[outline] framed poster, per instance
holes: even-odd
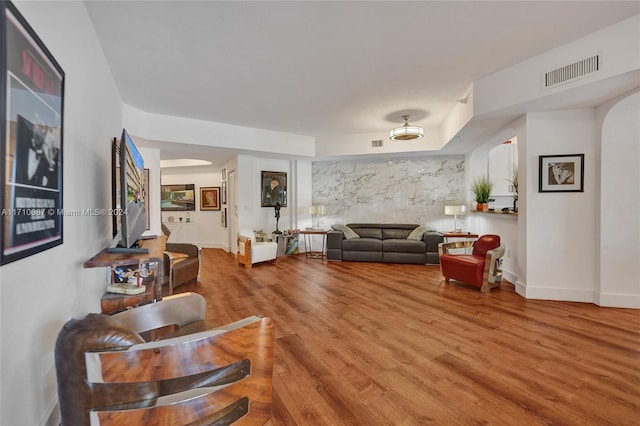
[[[287,173],[284,172],[261,171],[261,207],[274,207],[278,204],[282,207],[287,207]]]
[[[220,187],[200,187],[200,210],[220,210]]]
[[[539,156],[539,192],[584,192],[584,154],[570,154],[566,155],[555,155]]]
[[[11,2],[3,1],[0,7],[0,34],[1,46],[0,73],[2,77],[0,91],[0,157],[3,162],[0,202],[1,234],[0,264],[6,264],[54,247],[63,243],[63,213],[62,209],[63,191],[63,134],[64,72],[43,43]]]

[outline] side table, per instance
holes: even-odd
[[[442,233],[447,243],[450,239],[457,238],[462,238],[467,240],[468,241],[472,239],[477,239],[480,235],[468,232],[444,232]]]
[[[329,230],[304,229],[306,230],[300,230],[300,234],[303,235],[305,243],[305,253],[307,258],[323,259],[326,255],[325,251],[327,235]],[[319,235],[322,239],[322,247],[321,251],[312,251],[312,237],[315,235]]]

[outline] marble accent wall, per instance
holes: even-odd
[[[425,156],[421,157],[390,159],[313,162],[312,171],[313,203],[327,205],[327,215],[320,217],[320,225],[325,228],[336,223],[374,222],[385,223],[405,223],[432,224],[439,229],[446,229],[453,226],[453,219],[444,215],[444,203],[463,203],[465,199],[464,156]]]

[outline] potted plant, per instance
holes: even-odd
[[[517,165],[513,167],[510,179],[508,179],[508,180],[511,185],[513,189],[514,206],[513,207],[514,212],[517,212],[518,208],[517,209],[518,193],[518,167]]]
[[[488,207],[489,199],[493,188],[493,184],[487,177],[483,175],[474,179],[471,188],[474,194],[475,200],[477,204],[476,209],[478,211],[488,211]]]

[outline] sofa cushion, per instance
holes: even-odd
[[[371,238],[382,239],[382,230],[383,224],[372,224],[374,223],[367,224],[355,223],[353,224],[347,224],[350,228],[354,230],[360,237],[365,238]]]
[[[356,238],[358,239],[344,240],[342,243],[342,251],[382,251],[382,240],[374,238]]]
[[[413,230],[402,229],[388,228],[384,228],[382,231],[384,240],[389,239],[406,239],[411,232]]]
[[[406,239],[389,239],[383,240],[382,244],[384,253],[385,252],[416,253],[426,253],[426,244],[422,241],[411,240],[404,238]]]
[[[331,226],[333,230],[341,231],[347,240],[359,238],[361,237],[349,227],[350,226],[339,224],[335,224]]]
[[[422,240],[424,232],[437,232],[437,229],[431,225],[425,225],[423,226],[419,226],[412,231],[411,232],[407,238],[407,239],[418,240]]]

